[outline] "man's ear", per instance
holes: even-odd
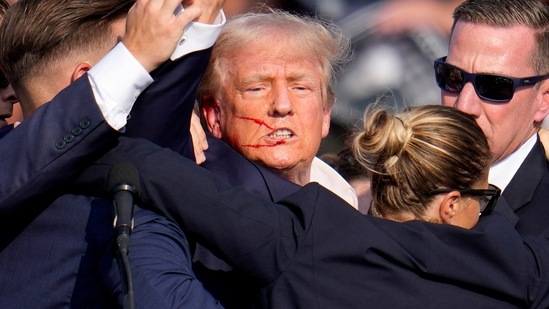
[[[463,203],[463,199],[461,198],[461,194],[457,191],[451,191],[453,192],[446,193],[440,202],[439,214],[443,222],[447,224],[452,224],[453,221],[456,215],[462,211]]]
[[[547,79],[540,84],[540,90],[539,94],[541,97],[539,105],[536,113],[534,117],[534,121],[538,122],[542,122],[547,115],[549,115],[549,79]]]
[[[323,119],[322,132],[322,136],[323,138],[327,136],[328,136],[330,127],[331,119],[331,110],[329,109],[325,109],[323,112]]]
[[[71,83],[73,83],[75,81],[90,70],[92,67],[89,63],[83,62],[81,62],[76,66],[71,75]]]
[[[222,139],[222,131],[220,121],[221,117],[220,102],[210,95],[206,95],[202,97],[201,111],[205,120],[208,131],[217,138]]]

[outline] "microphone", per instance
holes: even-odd
[[[114,206],[114,219],[113,223],[116,235],[119,252],[126,255],[129,248],[129,236],[133,227],[134,203],[134,198],[136,198],[139,190],[139,175],[137,169],[132,165],[128,163],[118,163],[113,166],[110,171],[108,177],[108,183],[109,191],[112,197]]]
[[[113,223],[116,235],[117,255],[123,288],[124,302],[123,309],[131,309],[135,308],[133,287],[133,282],[128,255],[130,240],[130,234],[133,227],[134,203],[134,198],[138,196],[140,182],[138,171],[133,165],[126,163],[118,163],[113,166],[109,172],[108,179],[108,187],[112,196],[114,209],[114,221]]]

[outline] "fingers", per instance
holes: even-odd
[[[182,2],[185,8],[196,7],[200,8],[202,13],[197,21],[202,23],[213,24],[220,12],[223,7],[225,0],[184,0]]]
[[[149,73],[169,58],[174,51],[182,37],[184,30],[191,21],[199,17],[201,13],[200,7],[190,7],[176,15],[174,13],[181,4],[180,0],[137,0],[135,4],[129,12],[127,17],[126,32],[122,42],[132,54]]]
[[[193,145],[196,163],[200,164],[206,161],[205,151],[209,148],[205,132],[201,124],[198,116],[194,112],[192,115],[190,129]]]
[[[190,22],[200,17],[202,13],[202,10],[198,7],[192,6],[185,9],[176,16],[176,18],[180,20],[179,22],[186,27]]]

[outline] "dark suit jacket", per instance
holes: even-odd
[[[167,62],[151,73],[156,82],[150,85],[146,90],[137,100],[132,109],[126,129],[125,135],[131,137],[144,138],[161,146],[169,148],[188,158],[194,158],[194,154],[190,130],[190,120],[196,98],[196,92],[201,81],[209,60],[212,48],[188,54],[177,62],[177,69],[175,69],[172,61]]]
[[[208,134],[207,136],[209,147],[205,154],[207,159],[202,166],[233,186],[239,186],[260,197],[275,202],[297,191],[301,187],[285,179],[266,168],[256,164],[243,157],[226,143]],[[198,243],[196,246],[193,261],[193,269],[197,277],[203,284],[207,290],[227,308],[251,308],[253,304],[253,297],[257,291],[256,287],[250,282],[249,278],[240,271],[234,269],[224,261]]]
[[[117,147],[86,172],[88,183],[100,182],[107,172],[109,163],[121,157],[137,166],[141,177],[142,199],[176,221],[187,231],[252,279],[257,290],[256,303],[267,308],[547,308],[549,304],[548,286],[549,258],[549,244],[547,236],[524,241],[507,221],[497,214],[483,218],[475,229],[467,230],[452,226],[417,221],[398,223],[362,215],[329,191],[314,183],[305,186],[276,205],[238,187],[232,186],[171,151],[159,149],[147,142],[123,139]]]
[[[549,219],[549,163],[545,155],[543,146],[538,137],[538,140],[502,194],[497,204],[495,209],[508,217],[522,235],[539,235],[548,227]]]
[[[24,122],[1,140],[1,146],[16,145],[24,151],[12,151],[13,155],[2,159],[8,167],[2,175],[0,190],[0,203],[2,232],[0,238],[0,308],[61,308],[65,307],[84,308],[98,308],[122,303],[120,281],[109,280],[111,257],[112,209],[111,201],[81,194],[79,188],[72,188],[66,181],[72,179],[115,142],[118,135],[104,121],[94,101],[89,84],[85,78],[63,92],[60,100],[68,105],[48,104],[38,110],[32,118]],[[197,82],[202,76],[210,51],[206,50],[188,55],[155,72],[155,81],[160,74],[162,83],[186,89],[187,95],[168,98],[177,105],[183,100],[192,109]],[[139,98],[135,105],[157,102],[141,108],[154,109],[168,97],[156,94],[162,88],[153,84]],[[173,136],[189,131],[189,122],[182,122],[183,131],[163,123],[159,124],[152,121],[142,125]],[[141,119],[134,115],[128,124],[127,131],[129,135],[140,134],[133,132],[129,123]],[[36,117],[42,117],[41,121],[32,121]],[[27,149],[35,149],[41,153],[35,153]],[[200,298],[190,297],[191,302]],[[135,303],[144,304],[137,299]]]
[[[90,164],[115,143],[119,134],[106,123],[94,99],[87,77],[78,80],[68,88],[62,91],[49,103],[36,110],[33,116],[26,120],[16,129],[11,131],[0,140],[0,164],[2,173],[0,175],[0,216],[17,212],[25,212],[32,208],[32,203],[27,202],[33,197],[37,197],[34,192],[44,193],[52,191],[58,186],[73,178],[81,172],[85,166]]]

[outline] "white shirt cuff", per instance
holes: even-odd
[[[193,52],[210,48],[215,42],[222,28],[226,21],[226,18],[222,10],[213,24],[208,24],[195,22],[191,22],[186,28],[180,41],[174,52],[170,58],[171,60],[175,60],[183,56]]]
[[[127,118],[137,98],[153,81],[152,77],[149,74],[133,56],[122,43],[119,43],[87,73],[95,99],[107,123],[113,128],[120,131],[127,123]]]

